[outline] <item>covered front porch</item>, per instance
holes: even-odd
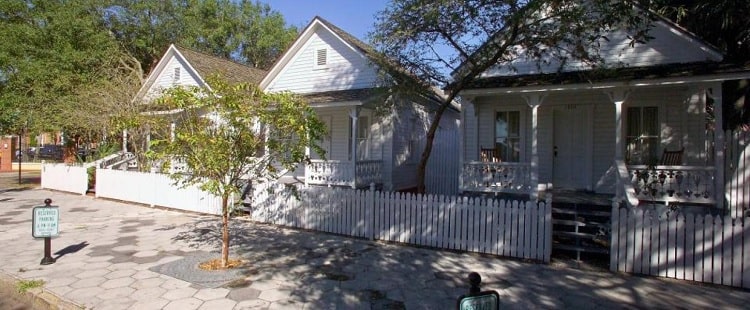
[[[307,185],[342,186],[354,188],[361,188],[368,187],[372,184],[382,185],[384,180],[383,141],[382,125],[377,120],[374,111],[360,105],[338,106],[318,104],[315,109],[319,117],[327,127],[327,134],[320,145],[326,152],[324,156],[307,150],[311,160],[297,170],[298,179]]]
[[[460,188],[463,192],[501,193],[524,194],[534,201],[554,195],[554,191],[576,191],[608,195],[614,203],[624,203],[636,206],[644,202],[666,204],[678,203],[701,204],[724,209],[724,153],[724,140],[722,126],[721,104],[712,104],[722,100],[721,81],[685,80],[680,82],[659,80],[646,82],[489,89],[468,90],[464,95],[470,99],[464,103],[463,121],[465,134],[462,156]],[[663,162],[663,154],[680,151],[679,162]]]

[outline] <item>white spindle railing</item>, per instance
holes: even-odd
[[[462,164],[462,183],[461,190],[466,191],[493,192],[524,193],[531,193],[533,187],[531,183],[531,168],[529,163],[482,162],[476,161]]]
[[[355,185],[355,187],[369,186],[370,183],[382,183],[382,160],[361,160],[356,162],[356,166],[354,168],[351,161],[326,160],[312,160],[306,167],[306,179],[308,184],[321,185],[350,186]]]
[[[358,187],[369,186],[369,184],[373,183],[377,184],[382,182],[382,160],[360,160],[356,162],[355,168],[355,172],[356,186]]]
[[[654,201],[677,202],[704,203],[716,203],[715,183],[715,171],[714,167],[700,166],[658,166],[632,165],[627,167],[630,174],[631,182],[635,190],[636,197],[641,200]]]

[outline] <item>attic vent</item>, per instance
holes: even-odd
[[[174,68],[173,79],[173,84],[177,85],[180,80],[180,67],[176,67]]]
[[[325,49],[318,49],[316,52],[316,65],[317,67],[326,66],[327,64],[327,50]]]

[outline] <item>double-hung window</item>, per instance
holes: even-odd
[[[627,111],[626,162],[631,165],[648,164],[653,165],[657,163],[658,159],[659,133],[659,119],[657,107],[629,107]]]
[[[495,148],[500,160],[504,162],[519,162],[521,158],[521,118],[520,111],[497,111],[495,119]]]

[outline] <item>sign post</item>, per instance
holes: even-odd
[[[469,294],[460,296],[457,301],[457,309],[462,310],[499,310],[499,294],[495,291],[480,291],[481,277],[477,272],[471,272],[468,277],[470,285]]]
[[[51,256],[51,238],[59,235],[59,208],[56,206],[51,206],[52,200],[48,198],[44,200],[45,206],[38,206],[33,208],[32,215],[32,236],[35,238],[44,238],[44,256],[40,263],[42,265],[48,265],[53,263],[57,260]]]

